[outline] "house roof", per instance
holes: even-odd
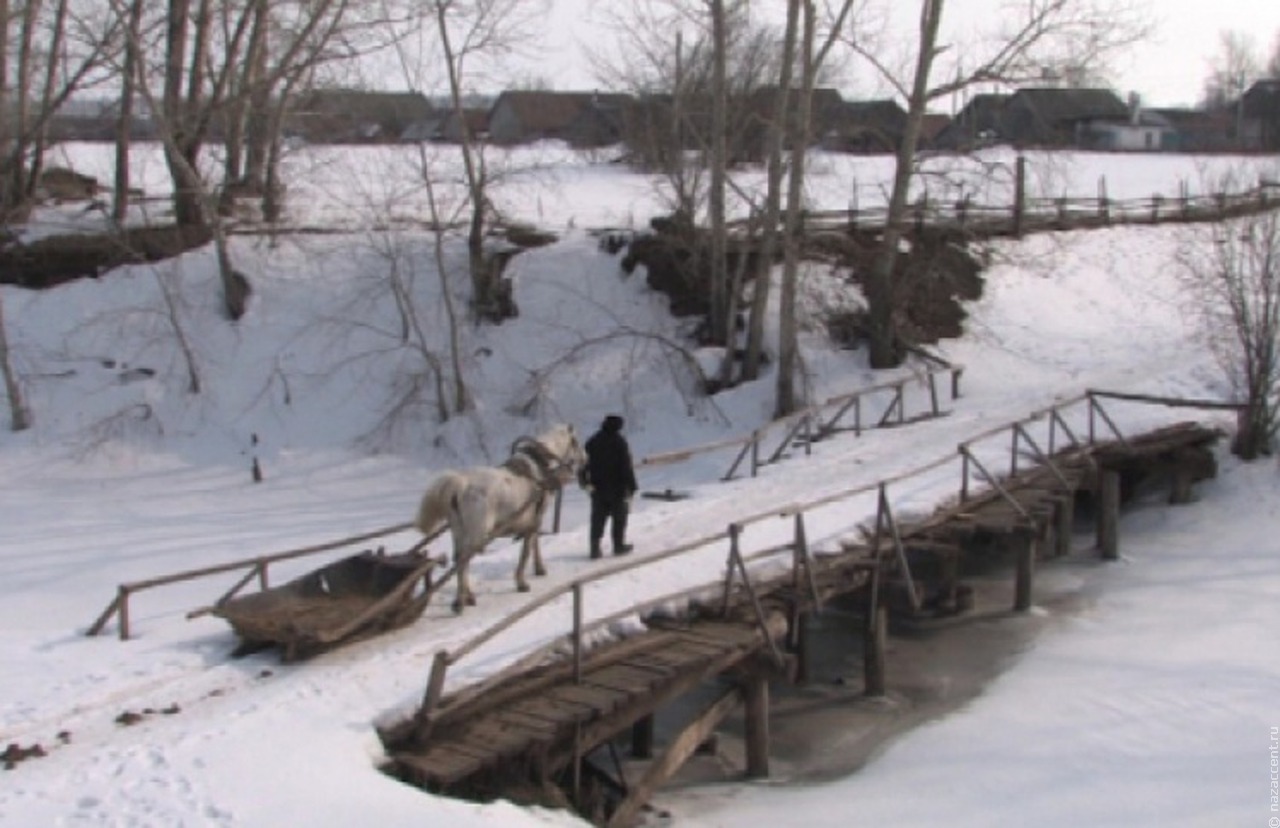
[[[993,129],[998,125],[1000,113],[1012,95],[1000,93],[982,93],[973,96],[955,117],[953,123],[975,130]]]
[[[538,133],[550,133],[567,128],[587,108],[617,112],[633,99],[625,93],[573,92],[542,90],[515,90],[503,92],[494,103],[493,110],[497,110],[500,106],[507,106],[527,131]]]
[[[1243,95],[1243,113],[1246,117],[1255,118],[1275,118],[1280,117],[1280,79],[1263,79],[1254,83]]]
[[[919,137],[922,142],[931,142],[951,123],[951,117],[943,113],[925,113],[922,118]]]
[[[413,92],[388,92],[347,89],[315,89],[300,96],[295,110],[302,113],[342,116],[352,120],[374,120],[391,117],[404,121],[422,120],[433,114],[433,108],[424,94]]]
[[[1130,116],[1128,106],[1111,90],[1101,89],[1054,88],[1026,88],[1016,92],[1009,101],[1009,105],[1020,102],[1026,105],[1045,123],[1051,125],[1060,125],[1089,120],[1109,120],[1126,119]]]

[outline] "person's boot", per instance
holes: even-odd
[[[613,550],[613,554],[617,556],[620,555],[624,555],[632,551],[634,545],[627,543],[621,543],[619,544],[615,544]]]
[[[602,552],[598,541],[592,541],[590,548],[590,559],[594,560],[602,558]]]

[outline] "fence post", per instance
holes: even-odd
[[[129,603],[130,591],[126,585],[120,585],[118,591],[118,596],[119,606],[118,610],[119,618],[119,628],[118,633],[120,641],[128,640],[130,636]]]
[[[1099,216],[1105,224],[1110,224],[1111,218],[1105,176],[1100,176],[1098,185],[1099,197],[1098,206]]]

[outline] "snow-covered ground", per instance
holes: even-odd
[[[443,354],[445,322],[429,240],[411,225],[424,217],[406,157],[346,149],[300,151],[290,194],[297,224],[344,223],[350,235],[233,239],[233,256],[255,285],[250,313],[234,326],[221,318],[208,250],[36,294],[3,287],[5,322],[36,423],[27,433],[0,432],[0,584],[5,622],[0,627],[0,743],[45,749],[0,776],[0,825],[576,825],[568,814],[434,798],[382,776],[375,726],[420,699],[435,651],[458,645],[531,599],[512,588],[513,547],[496,543],[473,569],[480,604],[455,618],[441,599],[414,626],[292,665],[269,652],[233,661],[234,636],[223,620],[184,614],[217,598],[235,579],[207,579],[139,594],[130,605],[135,639],[83,636],[120,583],[330,540],[410,520],[424,486],[443,468],[500,461],[514,438],[561,420],[590,432],[607,412],[623,412],[637,457],[744,434],[768,419],[773,377],[707,400],[698,398],[674,344],[685,344],[688,323],[671,319],[640,273],[627,277],[586,228],[641,225],[663,208],[653,180],[545,147],[519,155],[511,167],[541,167],[503,186],[496,199],[508,214],[561,232],[559,242],[518,256],[512,265],[520,317],[497,327],[463,328],[463,358],[479,402],[476,412],[439,424],[430,405],[402,404],[427,363],[403,332],[388,285],[394,272],[414,295],[429,350]],[[1123,516],[1120,563],[1098,564],[1082,535],[1072,558],[1044,567],[1081,596],[973,703],[899,738],[857,775],[813,785],[786,778],[668,792],[658,798],[678,825],[798,824],[813,825],[1279,825],[1276,754],[1280,721],[1280,546],[1280,483],[1272,461],[1243,466],[1224,454],[1219,479],[1198,485],[1198,502],[1174,509],[1152,501]],[[971,304],[966,336],[939,349],[967,371],[945,418],[825,441],[813,455],[764,468],[759,479],[717,483],[732,453],[640,471],[643,487],[690,489],[685,502],[637,499],[631,533],[641,558],[770,508],[869,483],[954,453],[957,442],[1089,387],[1219,399],[1231,397],[1177,286],[1177,249],[1197,241],[1195,228],[1161,227],[1056,234],[994,245],[984,298]],[[1197,189],[1217,171],[1248,165],[1247,180],[1276,170],[1267,160],[1075,155],[1032,160],[1042,193],[1094,195],[1102,175],[1113,198]],[[587,610],[595,616],[720,575],[725,549],[717,546],[672,566],[647,568],[592,587]],[[816,207],[847,207],[854,186],[865,206],[885,181],[886,160],[819,156],[809,195]],[[859,353],[837,350],[816,328],[805,336],[805,362],[814,399],[883,381]],[[585,497],[569,492],[560,533],[542,542],[550,570],[532,595],[599,568],[586,560]],[[551,606],[457,667],[450,682],[472,681],[565,629],[564,607]],[[827,544],[870,514],[870,506],[815,512],[809,535]],[[1192,416],[1184,411],[1119,406],[1120,423],[1137,428]],[[833,273],[808,267],[805,294],[812,306],[834,301]],[[891,492],[899,509],[927,509],[943,489],[923,484]],[[71,165],[104,177],[107,153],[74,146]],[[320,556],[272,573],[274,583],[331,559]],[[63,210],[41,227],[84,222]],[[412,544],[412,532],[387,539],[389,550]],[[180,338],[193,344],[194,368],[183,359]],[[369,229],[401,216],[403,230]],[[254,458],[266,479],[251,481]]]

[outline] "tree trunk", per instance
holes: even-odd
[[[113,191],[112,218],[120,225],[126,220],[130,203],[130,157],[136,76],[140,62],[139,49],[143,0],[133,0],[129,7],[126,38],[121,81],[120,115],[116,128],[115,163]]]
[[[770,128],[765,201],[758,263],[753,282],[752,302],[749,317],[746,350],[742,378],[748,382],[758,378],[764,350],[764,331],[773,262],[776,253],[781,207],[782,180],[784,172],[783,153],[790,106],[790,100],[799,16],[799,3],[788,2],[786,24],[784,32],[782,64],[779,71],[779,91],[774,113],[774,121]]]
[[[806,158],[816,69],[813,56],[815,32],[815,11],[812,0],[790,0],[803,5],[803,25],[800,43],[801,55],[802,85],[793,117],[786,122],[790,152],[790,165],[787,202],[782,243],[784,258],[779,311],[779,349],[776,382],[775,417],[787,416],[799,407],[795,384],[798,358],[796,307],[802,227],[804,168]]]
[[[921,125],[928,100],[928,84],[943,7],[943,0],[923,0],[921,9],[919,50],[903,137],[895,157],[895,174],[880,250],[866,282],[870,363],[873,368],[887,368],[900,365],[906,353],[897,328],[897,312],[893,280],[907,207],[907,201]]]
[[[713,42],[711,136],[709,151],[709,185],[708,204],[710,239],[709,251],[710,259],[708,292],[709,296],[709,329],[711,342],[732,347],[727,297],[726,183],[728,162],[727,135],[727,100],[726,75],[727,27],[723,0],[709,0]]]
[[[16,432],[27,429],[32,424],[11,359],[4,316],[3,294],[0,292],[0,370],[3,374],[4,385],[9,403],[12,430]]]

